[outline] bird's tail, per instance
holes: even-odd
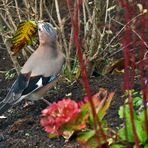
[[[5,103],[1,102],[0,105],[0,116],[5,112],[13,106],[9,103]]]
[[[14,98],[14,94],[12,90],[10,90],[5,98],[5,99],[0,102],[0,115],[1,115],[5,112],[12,107],[15,101]]]
[[[24,74],[20,74],[16,80],[13,84],[4,100],[3,99],[1,103],[0,101],[0,115],[1,115],[6,111],[12,107],[12,106],[21,101],[24,97],[21,97],[22,93],[24,90],[28,85],[30,78],[31,72]]]

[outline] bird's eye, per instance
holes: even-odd
[[[41,28],[38,28],[38,31],[41,31]]]

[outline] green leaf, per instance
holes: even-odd
[[[122,120],[122,118],[130,118],[129,109],[129,107],[127,103],[126,105],[120,106],[119,110],[118,111],[119,116]],[[125,114],[125,117],[124,116]]]
[[[135,123],[138,136],[139,139],[141,144],[145,144],[147,139],[146,127],[145,122],[145,114],[143,110],[138,117],[138,121]],[[147,111],[147,115],[148,113],[148,107],[146,111]]]
[[[98,144],[95,134],[96,133],[95,130],[92,130],[88,129],[87,131],[83,131],[80,133],[79,134],[77,138],[77,140],[80,144],[86,148],[98,148]],[[99,138],[101,144],[105,144],[105,142],[101,134],[101,132]],[[102,129],[105,131],[109,130],[106,128],[107,129]]]
[[[125,119],[126,125],[125,123],[126,127],[125,127],[120,129],[119,130],[118,132],[121,139],[123,140],[127,140],[125,134],[126,136],[126,131],[127,131],[127,137],[129,142],[134,142],[134,138],[133,135],[131,122],[130,117],[130,113],[129,106],[128,105],[122,106],[119,110],[119,116],[123,118],[124,117]],[[134,113],[134,121],[137,120],[137,116],[135,112]],[[125,117],[123,116],[124,114],[125,116]],[[126,130],[125,132],[125,128],[126,128]]]
[[[98,146],[98,145],[95,135],[95,130],[86,130],[88,131],[84,131],[80,133],[80,134],[77,138],[78,143],[79,143],[86,148],[97,148]]]
[[[125,140],[127,140],[126,137],[126,135],[125,128],[122,128],[118,130],[119,137],[124,141]],[[127,128],[127,134],[128,141],[134,143],[134,139],[133,134],[131,128],[129,131]]]
[[[119,118],[122,118],[120,119],[124,118],[124,106],[120,106],[119,110],[118,111]]]
[[[71,120],[67,123],[66,123],[61,127],[62,131],[69,131],[69,132],[73,131],[77,131],[81,130],[85,128],[88,121],[89,111],[88,109],[89,107],[88,103],[84,104],[81,108],[81,109],[80,113],[76,115],[76,116],[71,119],[73,120]]]
[[[144,148],[148,148],[148,144],[146,144],[145,143]]]
[[[142,122],[138,120],[135,120],[136,131],[139,139],[140,144],[145,144],[147,139],[147,135],[146,130],[144,126],[145,126],[145,122],[142,121]]]
[[[127,147],[121,144],[113,144],[109,146],[111,147],[109,148],[125,148]]]
[[[113,92],[109,94],[107,98],[106,97],[103,103],[98,112],[98,117],[100,121],[103,119],[106,114],[106,113],[110,106],[110,104],[114,95],[114,92]],[[102,99],[102,101],[103,101],[103,100]],[[101,104],[101,103],[100,102],[100,104]]]
[[[59,135],[54,133],[54,134],[49,133],[51,134],[48,134],[49,139],[50,138],[54,138],[58,136]]]
[[[87,103],[85,103],[81,108],[80,116],[81,114],[80,118],[84,118],[82,117],[86,116],[86,114],[90,112],[90,106],[89,102]]]
[[[134,97],[133,100],[133,105],[136,107],[141,106],[143,103],[143,101],[141,97]]]
[[[78,135],[77,140],[79,143],[84,144],[85,143],[91,138],[95,135],[95,130],[85,130],[87,131],[83,131]]]
[[[93,115],[91,110],[90,109],[89,118],[89,122],[90,126],[93,126],[94,124]]]
[[[119,129],[118,133],[121,139],[124,140],[128,140],[128,142],[130,142],[134,143],[134,137],[133,135],[131,122],[130,117],[130,111],[129,106],[130,105],[126,104],[125,105],[120,107],[118,113],[120,117],[120,118],[124,118],[126,123],[124,124],[127,126],[123,128]],[[136,131],[140,144],[145,144],[146,142],[147,137],[146,133],[145,120],[144,111],[143,111],[139,114],[138,115],[134,109],[134,122],[136,130]],[[141,103],[142,105],[142,98],[138,97],[134,97],[136,98],[133,98],[135,104],[134,104],[136,107],[140,105]],[[127,138],[129,139],[126,139],[125,134],[126,134],[125,129],[126,128],[127,132]]]
[[[111,101],[114,95],[114,92],[112,92],[108,94],[106,90],[102,89],[99,91],[99,92],[92,96],[92,98],[96,112],[99,120],[102,121],[102,120],[106,114],[107,111],[110,106]],[[91,125],[95,124],[94,123],[92,111],[90,109],[89,124]],[[103,99],[102,97],[103,95]]]
[[[140,117],[138,117],[141,122],[145,122],[145,115],[144,111],[145,113],[144,109],[143,112],[142,110],[139,116]],[[146,110],[148,116],[148,107]]]
[[[93,137],[89,139],[86,143],[85,145],[84,143],[84,147],[87,148],[98,148],[98,143],[95,136],[93,136]]]

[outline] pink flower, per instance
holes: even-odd
[[[88,96],[84,96],[84,97],[83,101],[79,101],[78,104],[79,107],[81,108],[84,104],[88,102],[89,100]]]
[[[83,101],[79,101],[78,104],[79,107],[81,107],[85,104],[84,103]]]
[[[56,103],[55,102],[50,106],[42,111],[42,117],[40,121],[41,126],[43,126],[46,132],[51,133],[59,133],[62,126],[63,125],[71,120],[80,112],[80,107],[79,109],[78,103],[77,103],[74,101],[70,99],[64,99]]]
[[[88,96],[84,96],[84,102],[87,103],[89,99]]]

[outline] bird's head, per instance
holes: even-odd
[[[56,32],[54,28],[50,23],[46,22],[39,22],[38,25],[38,31],[40,44],[48,44],[55,43],[57,38],[57,36]]]

